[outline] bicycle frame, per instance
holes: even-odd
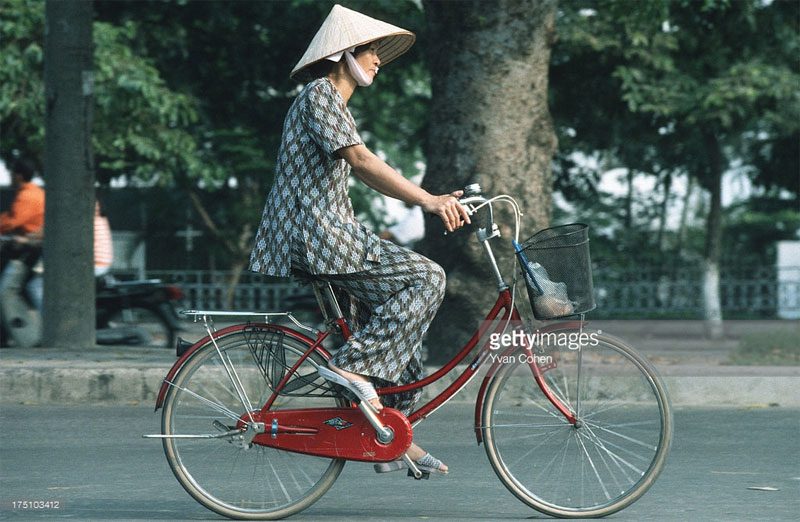
[[[518,321],[522,318],[513,303],[510,289],[506,287],[500,291],[497,300],[478,330],[451,360],[431,375],[413,383],[377,389],[378,394],[383,396],[423,388],[439,380],[448,374],[468,356],[483,339],[481,348],[464,370],[447,388],[407,417],[412,426],[419,423],[452,398],[472,380],[493,352],[486,334],[502,331],[507,320]],[[239,330],[243,327],[268,327],[284,333],[308,346],[306,350],[277,386],[267,401],[259,409],[261,414],[266,415],[282,389],[295,373],[297,369],[313,352],[317,352],[327,360],[332,356],[322,347],[322,343],[333,333],[333,328],[317,333],[315,339],[284,326],[266,323],[248,323],[244,325],[235,325],[213,332],[193,344],[175,363],[166,376],[158,393],[155,410],[160,409],[175,375],[185,362],[197,349],[229,333]],[[483,393],[496,372],[502,365],[502,357],[521,349],[524,353],[531,354],[531,346],[508,348],[499,354],[483,379],[476,401],[475,416],[475,432],[478,443],[482,443],[482,403]],[[575,422],[575,414],[554,395],[544,379],[544,373],[548,368],[541,367],[529,357],[532,376],[543,393],[559,412],[571,423]],[[554,324],[542,329],[542,333],[575,328],[581,323],[574,321]],[[336,326],[340,328],[345,339],[349,338],[350,332],[345,319],[340,316],[333,320]],[[253,314],[261,316],[269,314]]]
[[[490,205],[486,225],[475,232],[484,247],[496,281],[499,293],[497,300],[476,332],[452,359],[431,375],[415,382],[397,386],[378,388],[377,393],[382,396],[406,392],[423,388],[439,380],[449,373],[471,353],[482,342],[480,349],[462,373],[445,389],[435,397],[407,416],[408,423],[413,427],[448,401],[469,383],[494,351],[486,334],[503,332],[511,321],[521,322],[521,317],[514,303],[512,292],[502,276],[488,240],[500,234],[493,220]],[[290,328],[272,324],[250,325],[268,327],[284,333],[309,346],[303,354],[277,385],[265,403],[246,413],[252,423],[254,416],[267,419],[271,408],[282,389],[312,353],[317,352],[327,360],[331,356],[322,346],[323,341],[338,328],[346,342],[352,334],[329,284],[314,283],[314,291],[329,328],[322,332],[316,332],[315,340]],[[533,356],[532,348],[525,339],[523,347],[508,347],[494,360],[481,385],[476,402],[475,415],[475,432],[478,443],[482,443],[482,409],[484,392],[502,363],[503,357],[518,351],[526,355],[531,375],[544,395],[568,422],[574,425],[577,420],[574,412],[553,393],[543,375],[551,367],[541,367]],[[176,362],[163,382],[156,401],[156,411],[160,408],[176,373],[195,350],[211,342],[216,344],[215,339],[243,327],[239,324],[217,332],[211,332],[206,319],[208,336],[195,343]],[[544,333],[575,328],[577,322],[564,322],[551,325],[540,332]],[[463,205],[473,202],[485,202],[484,197],[465,198]],[[274,314],[232,314],[228,315],[285,315],[298,325],[290,313]],[[354,460],[383,460],[379,458],[359,458]],[[305,452],[300,446],[289,451]],[[214,312],[194,312],[195,316],[206,314]]]

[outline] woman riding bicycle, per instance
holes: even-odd
[[[346,104],[357,86],[370,86],[379,68],[407,51],[416,39],[413,33],[336,5],[289,76],[308,82],[292,104],[285,119],[274,184],[268,196],[250,260],[250,270],[282,278],[294,274],[329,282],[337,291],[349,297],[352,336],[330,361],[329,370],[320,368],[320,376],[345,385],[378,410],[383,407],[374,387],[410,383],[424,377],[419,352],[423,337],[443,298],[446,278],[441,267],[426,257],[377,237],[355,219],[348,193],[348,179],[351,171],[372,189],[439,216],[448,232],[456,230],[470,219],[457,200],[462,191],[434,196],[409,181],[365,147]],[[448,467],[413,443],[407,454],[427,470],[446,473]],[[385,397],[385,404],[408,415],[419,397],[419,391]]]

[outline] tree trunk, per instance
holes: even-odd
[[[631,232],[633,228],[633,204],[635,188],[634,187],[635,171],[628,167],[626,176],[627,192],[625,203],[624,228],[627,233]]]
[[[679,261],[683,255],[683,250],[686,238],[687,230],[687,224],[689,213],[689,208],[694,190],[694,177],[690,175],[691,176],[687,176],[687,184],[686,193],[684,197],[677,234],[677,239],[674,251],[674,258]]]
[[[195,191],[190,189],[188,193],[195,209],[202,219],[204,224],[216,240],[222,244],[235,260],[231,267],[231,272],[226,284],[226,290],[224,300],[225,308],[232,308],[236,289],[245,268],[249,263],[249,255],[254,236],[252,225],[248,223],[244,225],[236,241],[234,241],[216,225],[210,214],[203,204],[201,199]],[[255,191],[245,191],[243,204],[252,204],[252,199]]]
[[[667,248],[665,234],[667,224],[670,198],[671,194],[671,185],[672,177],[670,173],[665,173],[662,180],[663,196],[659,211],[659,224],[657,236],[657,243],[659,251],[659,255],[665,255]]]
[[[235,309],[234,304],[235,292],[245,268],[248,264],[248,261],[246,257],[242,257],[241,259],[236,261],[231,264],[229,277],[226,282],[226,289],[224,301],[224,304],[227,309]]]
[[[44,257],[45,271],[44,281],[43,342],[44,346],[83,348],[95,345],[95,290],[93,244],[93,222],[95,194],[91,147],[91,113],[93,100],[92,3],[84,0],[48,0],[46,4],[45,57],[46,121],[45,165],[46,203]]]
[[[724,160],[718,140],[712,135],[707,135],[705,139],[708,156],[710,162],[709,167],[708,187],[710,194],[710,202],[706,228],[703,289],[704,293],[704,315],[707,335],[713,339],[722,338],[724,333],[723,326],[720,290],[720,275],[721,239],[722,228],[721,223],[721,198],[722,176],[724,168]]]
[[[547,103],[548,67],[554,32],[556,2],[552,0],[504,0],[490,4],[477,0],[457,2],[424,2],[430,36],[428,49],[433,99],[427,147],[427,172],[422,185],[433,194],[447,193],[475,182],[479,182],[487,195],[511,194],[518,200],[524,213],[521,239],[549,223],[551,207],[551,179],[550,162],[556,147],[556,140]],[[420,247],[421,251],[442,265],[448,275],[448,288],[444,303],[430,330],[428,339],[433,359],[443,360],[474,331],[495,298],[494,283],[483,251],[469,230],[443,237],[443,226],[438,218],[426,215],[426,236]],[[513,262],[510,245],[513,229],[511,214],[499,203],[495,216],[504,238],[493,242],[500,266],[510,280]]]

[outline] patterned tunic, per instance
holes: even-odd
[[[380,242],[378,237],[356,221],[348,194],[349,164],[333,155],[341,148],[362,143],[352,116],[339,92],[327,78],[320,78],[308,84],[298,96],[290,108],[285,121],[276,170],[276,179],[266,203],[250,260],[250,270],[274,276],[288,277],[291,272],[291,252],[295,241],[300,242],[307,258],[307,267],[312,274],[342,274],[362,271],[368,268],[368,261],[380,261]]]
[[[331,361],[339,368],[367,376],[379,387],[416,381],[423,377],[420,349],[423,337],[444,296],[445,274],[439,265],[414,252],[380,239],[356,221],[348,194],[349,164],[333,155],[341,148],[362,143],[351,114],[339,92],[326,77],[308,84],[293,103],[285,121],[274,186],[269,194],[250,260],[250,270],[274,276],[313,274],[314,278],[330,282],[339,295],[353,334]],[[419,390],[382,398],[384,404],[410,414],[420,394]]]

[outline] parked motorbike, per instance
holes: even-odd
[[[29,296],[26,292],[26,285],[32,274],[32,268],[41,255],[41,240],[3,235],[0,239],[0,269],[2,276],[2,284],[0,288],[0,346],[6,346],[11,338],[18,346],[25,347],[35,346],[40,343],[41,331],[41,322],[39,313],[31,303]]]
[[[119,281],[109,275],[96,279],[96,343],[103,345],[131,345],[165,347],[172,347],[177,335],[182,329],[176,309],[178,303],[183,297],[182,291],[177,286],[165,284],[158,280]],[[26,290],[31,280],[43,277],[31,269],[32,263],[10,258],[4,263],[14,264],[13,277],[9,278],[9,291],[0,296],[0,346],[7,346],[11,340],[16,346],[27,347],[39,345],[41,337],[41,321],[39,312]],[[0,245],[6,251],[16,239],[7,236],[1,236]]]
[[[176,334],[183,329],[176,308],[177,303],[183,298],[183,293],[177,286],[166,284],[157,279],[146,280],[120,281],[110,277],[98,278],[96,290],[97,344],[112,344],[141,345],[163,347],[172,347],[176,338]]]

